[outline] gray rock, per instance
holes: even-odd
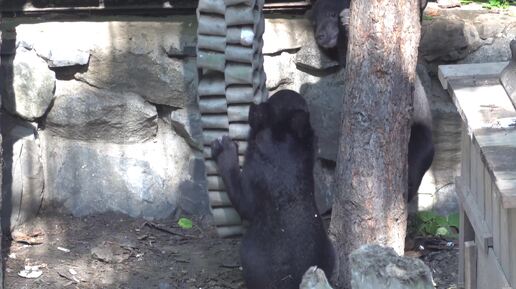
[[[266,85],[269,90],[273,90],[287,88],[291,88],[296,87],[295,80],[296,74],[304,74],[294,69],[295,65],[295,55],[284,52],[276,56],[264,56],[264,70],[267,76],[266,81]]]
[[[345,69],[323,77],[316,76],[293,69],[296,56],[288,53],[281,53],[280,55],[274,56],[265,56],[264,67],[267,77],[267,86],[272,95],[274,90],[285,89],[291,89],[298,92],[306,98],[309,107],[311,122],[315,130],[318,137],[318,156],[322,158],[335,161],[339,137],[340,117],[343,102],[344,80]]]
[[[208,209],[210,205],[208,195],[206,192],[207,190],[206,181],[199,183],[191,181],[185,181],[180,184],[179,189],[180,198],[178,204],[181,209],[181,212],[188,215],[198,214],[207,215],[211,212]]]
[[[87,52],[79,50],[69,50],[65,48],[61,48],[59,49],[55,49],[50,51],[45,55],[39,55],[47,59],[49,67],[64,67],[78,65],[84,65],[88,64],[90,54]]]
[[[283,51],[291,51],[302,47],[309,43],[314,42],[313,29],[309,20],[305,18],[289,19],[273,18],[271,19],[265,19],[265,30],[263,37],[264,45],[262,51],[265,54],[274,54]]]
[[[477,31],[474,25],[455,16],[439,17],[431,21],[425,23],[422,28],[422,34],[420,47],[420,51],[425,60],[430,61],[456,61],[464,58],[473,51],[479,48],[482,44]]]
[[[511,56],[511,52],[509,48],[510,42],[515,38],[516,32],[516,22],[515,24],[510,25],[497,38],[492,39],[492,38],[485,42],[483,46],[478,49],[470,54],[458,63],[480,63],[495,62],[506,61],[510,60]]]
[[[47,64],[44,60],[37,56],[35,52],[24,48],[19,48],[14,58],[10,57],[3,60],[2,67],[2,73],[5,77],[1,77],[3,105],[10,113],[18,115],[27,120],[33,120],[42,116],[46,112],[50,105],[54,96],[55,82],[55,73],[49,69]]]
[[[300,70],[314,75],[319,76],[327,75],[336,71],[340,68],[339,63],[328,58],[325,54],[321,52],[315,41],[311,41],[306,43],[300,50],[296,55],[296,67]]]
[[[18,226],[23,224],[36,216],[42,203],[44,184],[44,177],[41,159],[40,147],[36,129],[34,124],[19,120],[6,114],[0,114],[0,131],[4,138],[2,143],[3,149],[3,157],[4,161],[3,172],[4,177],[2,187],[3,194],[2,213],[2,221],[6,230],[12,230]]]
[[[190,106],[183,108],[170,111],[169,116],[170,122],[172,126],[176,133],[182,136],[191,147],[202,152],[203,146],[202,126],[201,119],[201,115],[197,107]]]
[[[440,8],[447,8],[460,7],[461,5],[460,1],[458,0],[437,0],[437,3]]]
[[[329,283],[323,270],[314,266],[312,266],[307,270],[303,276],[300,286],[300,289],[332,289],[332,288]]]
[[[401,289],[415,288],[424,289],[429,289],[434,288],[433,283],[431,269],[421,260],[416,258],[399,256],[393,248],[380,246],[381,245],[364,245],[352,252],[349,256],[349,265],[351,269],[351,287],[358,289],[372,288]]]
[[[172,47],[180,49],[184,47],[193,45],[196,33],[195,17],[174,17],[174,20],[164,18],[153,21],[135,21],[69,22],[65,24],[56,22],[22,25],[16,27],[18,42],[23,42],[32,47],[40,54],[50,59],[55,57],[61,59],[60,63],[67,62],[84,62],[86,53],[90,53],[88,70],[77,73],[76,78],[83,80],[99,88],[114,90],[118,92],[132,92],[142,96],[149,102],[179,107],[195,101],[195,82],[197,75],[195,59],[187,58],[183,60],[168,58],[166,51]],[[65,55],[66,50],[71,55]]]
[[[512,23],[516,23],[516,21],[514,18],[507,15],[483,14],[476,17],[473,22],[478,32],[481,39],[486,39],[500,37],[501,35],[507,27],[509,25]]]
[[[106,263],[115,263],[115,257],[113,252],[110,247],[106,246],[98,246],[91,249],[91,254],[93,258]]]
[[[22,39],[17,40],[17,45],[20,47],[24,47],[28,49],[34,49],[38,55],[46,60],[49,67],[64,67],[78,65],[87,65],[90,55],[88,46],[80,46],[84,43],[60,39],[59,41],[40,41],[35,44],[33,39]]]
[[[516,38],[510,43],[510,47],[512,56],[509,65],[505,67],[500,76],[500,83],[504,86],[505,90],[511,99],[514,105],[516,105]]]
[[[318,82],[311,84],[307,83],[301,86],[300,93],[307,101],[309,107],[311,123],[315,130],[318,138],[318,146],[317,155],[321,158],[336,161],[340,132],[340,123],[343,100],[344,80],[345,70],[342,70],[338,73],[321,78]]]
[[[174,215],[181,210],[192,214],[201,215],[209,214],[208,196],[205,184],[197,178],[202,168],[195,168],[196,164],[190,164],[194,153],[184,139],[175,133],[166,123],[158,121],[158,133],[155,139],[144,143],[118,144],[97,142],[93,143],[61,138],[45,131],[41,132],[45,146],[43,150],[46,170],[46,191],[48,203],[59,203],[61,208],[77,216],[82,216],[111,211],[124,213],[133,217],[142,217],[148,219],[160,219]]]
[[[96,87],[119,92],[129,91],[141,95],[149,102],[177,107],[184,107],[187,103],[188,99],[195,95],[194,90],[195,77],[194,76],[195,66],[193,61],[189,61],[185,62],[180,60],[168,58],[164,52],[162,56],[156,59],[148,56],[146,53],[138,54],[123,52],[116,52],[119,50],[115,50],[105,54],[97,52],[90,57],[90,63],[87,71],[83,73],[80,72],[75,75],[76,79],[82,80]]]
[[[115,143],[128,143],[143,142],[155,137],[157,129],[157,115],[156,108],[141,97],[131,92],[121,93],[98,89],[77,81],[58,81],[57,85],[55,102],[46,119],[46,128],[53,133],[66,138],[79,140],[98,141],[107,141]]]

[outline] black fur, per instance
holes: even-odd
[[[265,103],[251,106],[249,114],[251,129],[244,164],[241,173],[238,164],[237,145],[226,136],[212,143],[212,155],[217,164],[232,203],[243,218],[249,220],[250,224],[243,238],[240,251],[244,279],[248,289],[298,289],[302,276],[310,266],[317,266],[323,269],[327,276],[331,276],[335,262],[334,251],[325,229],[314,200],[314,179],[313,175],[315,136],[309,121],[309,114],[305,100],[298,93],[288,90],[283,90],[276,93]]]
[[[349,30],[349,12],[351,4],[351,0],[317,0],[313,6],[311,17],[312,23],[314,27],[314,35],[316,42],[324,54],[334,61],[338,61],[341,67],[345,67],[346,63],[346,59]],[[420,19],[422,22],[423,12],[427,5],[428,0],[420,0]],[[343,22],[340,16],[341,12],[346,9],[348,9],[347,19]]]
[[[414,123],[411,127],[411,131],[408,152],[408,202],[412,201],[417,194],[420,185],[423,177],[426,172],[430,167],[432,163],[434,155],[434,146],[432,140],[432,131],[427,125],[420,123]]]
[[[314,33],[315,39],[322,52],[326,54],[329,58],[339,62],[339,63],[343,68],[346,64],[346,60],[348,36],[348,31],[349,23],[342,23],[340,16],[340,13],[345,9],[349,9],[351,1],[349,0],[317,0],[313,6],[312,15],[312,23],[314,27]]]

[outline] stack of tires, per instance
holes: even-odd
[[[267,98],[268,94],[265,84],[266,78],[263,67],[263,58],[262,51],[263,43],[262,36],[264,31],[263,0],[200,0],[197,11],[198,23],[197,64],[199,71],[198,95],[202,120],[208,187],[211,207],[218,233],[223,237],[238,235],[243,232],[242,220],[236,211],[232,206],[221,179],[218,173],[216,164],[211,158],[210,143],[217,138],[227,134],[238,143],[240,166],[243,162],[243,158],[247,145],[247,137],[249,132],[248,115],[250,104],[262,102]]]

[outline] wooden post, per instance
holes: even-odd
[[[466,241],[464,244],[464,264],[465,272],[464,270],[465,285],[465,289],[477,289],[477,248],[474,241]]]
[[[394,249],[377,245],[364,245],[350,254],[351,279],[351,289],[375,289],[379,288],[386,289],[430,289],[434,288],[430,269],[419,259],[410,257],[404,257],[397,255]]]

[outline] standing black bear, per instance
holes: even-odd
[[[329,277],[332,273],[335,259],[333,249],[314,201],[314,179],[313,175],[315,136],[309,120],[309,114],[305,100],[298,93],[288,90],[283,90],[276,93],[266,102],[256,105],[250,105],[249,120],[251,128],[244,164],[241,172],[238,164],[237,145],[227,137],[212,142],[212,155],[216,162],[233,205],[243,218],[248,220],[250,224],[243,238],[240,250],[244,279],[248,289],[298,289],[303,275],[310,266],[316,266],[323,269]]]

